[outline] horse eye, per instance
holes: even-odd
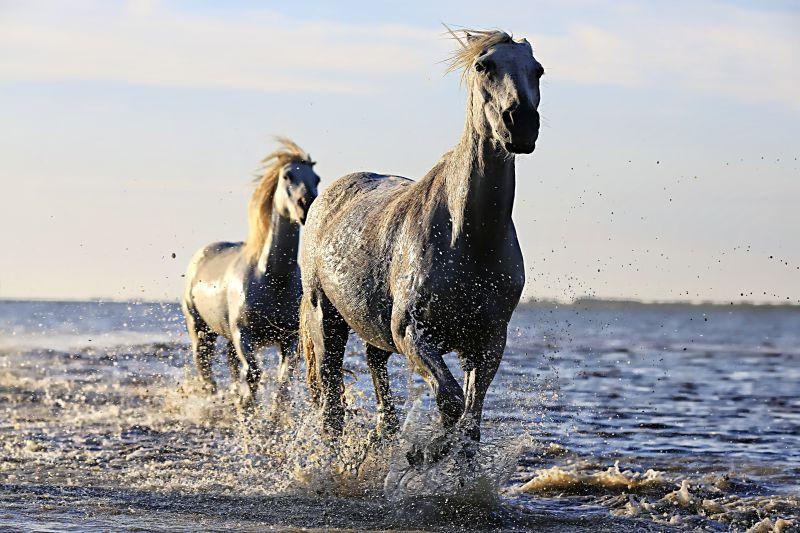
[[[481,73],[485,72],[488,73],[493,69],[494,65],[492,61],[485,59],[476,62],[474,66],[475,71]]]

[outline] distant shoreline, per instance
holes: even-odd
[[[676,300],[650,301],[627,299],[581,297],[571,301],[561,301],[553,299],[542,299],[530,298],[520,301],[518,308],[549,308],[560,307],[584,309],[635,307],[642,307],[646,308],[657,307],[665,308],[674,307],[715,308],[713,309],[732,308],[763,309],[800,309],[800,303],[790,303],[751,302],[747,301],[729,302]],[[0,304],[9,303],[29,303],[33,302],[52,303],[86,303],[109,304],[149,305],[179,305],[179,300],[118,299],[108,298],[14,298],[0,297]]]
[[[598,308],[641,307],[680,307],[713,308],[719,309],[724,308],[773,309],[800,309],[800,303],[782,303],[739,301],[722,302],[712,301],[703,301],[697,302],[685,300],[663,300],[649,301],[630,299],[610,299],[583,297],[567,302],[550,299],[527,299],[520,302],[519,307],[531,308],[544,307]]]

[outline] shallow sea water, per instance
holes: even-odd
[[[373,422],[373,394],[360,343],[353,337],[345,360],[348,405],[347,428],[341,444],[334,450],[320,438],[318,414],[308,404],[302,383],[292,391],[291,406],[272,408],[273,351],[264,352],[265,375],[258,416],[248,422],[241,413],[220,355],[214,370],[224,392],[209,398],[196,385],[179,307],[175,304],[1,301],[0,306],[0,528],[13,530],[250,531],[269,529],[416,530],[660,531],[677,530],[800,531],[800,309],[609,304],[539,305],[519,309],[511,323],[507,352],[486,401],[483,442],[472,455],[458,442],[440,462],[410,466],[405,453],[437,436],[436,409],[423,382],[407,372],[402,356],[393,357],[391,372],[405,424],[398,440],[380,447],[366,445]]]

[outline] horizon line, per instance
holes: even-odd
[[[611,297],[605,298],[585,295],[571,299],[544,298],[530,297],[521,299],[517,307],[567,306],[571,307],[586,306],[675,306],[698,307],[733,307],[766,308],[800,308],[800,302],[753,301],[749,300],[728,301],[712,300],[698,300],[642,299],[619,297]],[[0,303],[19,303],[32,302],[55,303],[98,303],[146,305],[180,305],[180,299],[120,298],[97,297],[71,298],[29,297],[0,297]]]

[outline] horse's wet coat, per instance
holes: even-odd
[[[246,243],[217,242],[205,247],[196,253],[188,268],[183,307],[199,374],[211,392],[217,388],[211,372],[211,359],[217,337],[221,335],[228,339],[227,350],[228,365],[234,382],[238,383],[240,376],[240,364],[244,365],[250,393],[246,403],[251,406],[261,375],[256,353],[261,347],[278,345],[280,354],[280,378],[284,383],[293,371],[296,350],[301,284],[297,256],[300,226],[305,220],[308,208],[316,197],[319,178],[312,169],[314,163],[290,141],[284,141],[284,148],[268,157],[267,161],[274,161],[262,180],[251,202],[251,235]],[[260,220],[258,216],[269,216],[269,225]]]
[[[392,411],[388,386],[381,378],[389,352],[401,352],[432,387],[445,426],[460,425],[472,438],[479,438],[483,398],[502,358],[508,321],[519,300],[524,282],[523,260],[511,215],[515,189],[514,152],[532,152],[538,135],[539,78],[542,71],[527,42],[516,42],[504,34],[488,33],[478,37],[488,47],[475,49],[469,80],[467,123],[459,145],[446,155],[418,183],[396,176],[357,172],[339,179],[321,196],[310,211],[301,256],[304,297],[301,309],[301,339],[307,358],[312,396],[322,404],[326,429],[335,435],[342,429],[342,355],[350,327],[368,343],[368,358],[378,394],[379,432],[394,433],[397,423],[388,424],[383,414]],[[441,356],[455,350],[466,374],[463,389],[456,381]]]

